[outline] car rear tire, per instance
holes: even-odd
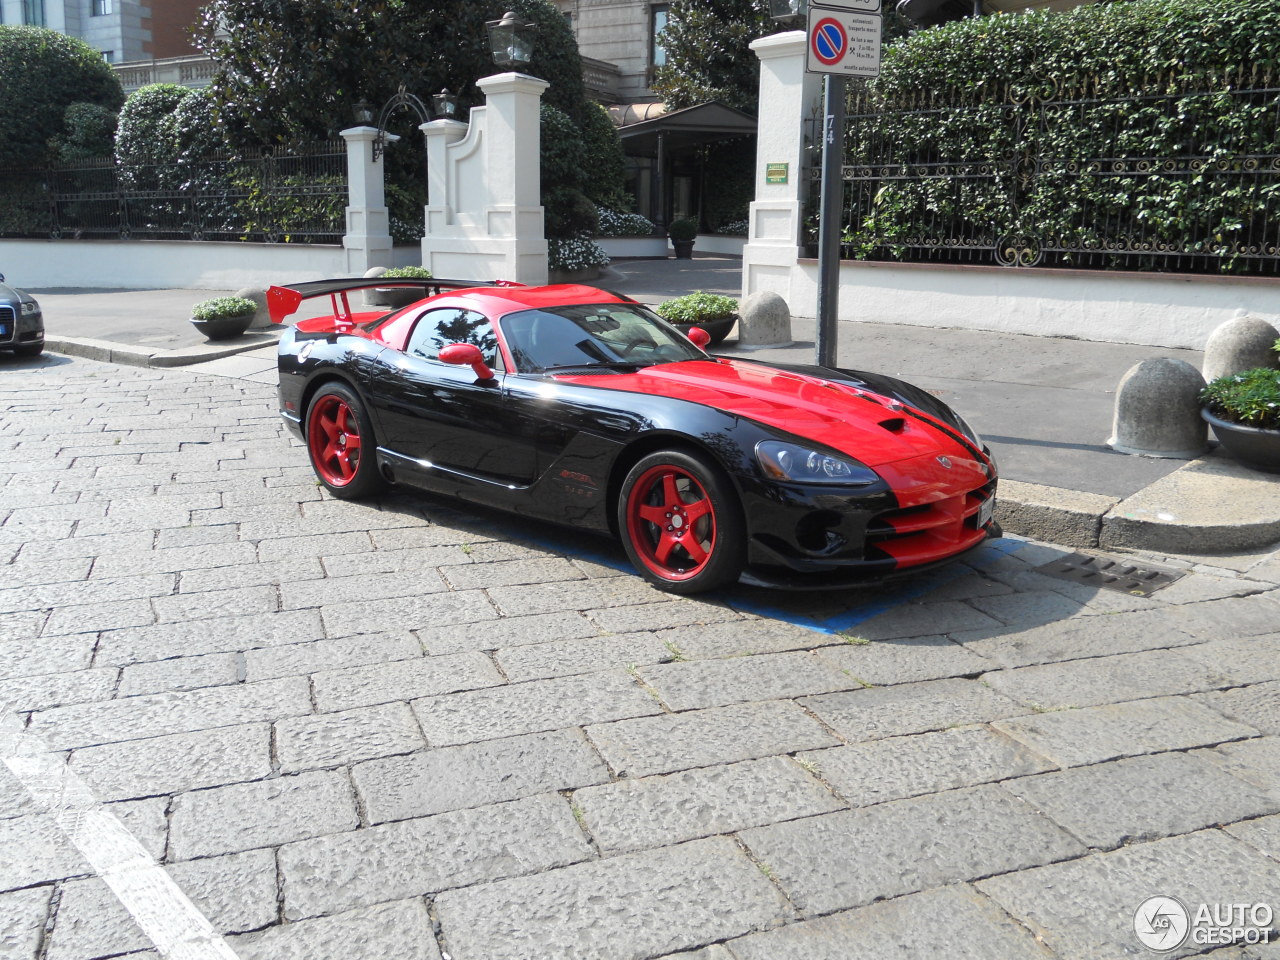
[[[386,481],[378,471],[374,430],[363,404],[355,392],[344,384],[333,383],[322,386],[311,399],[306,420],[306,443],[311,463],[319,480],[334,496],[345,499],[358,499],[371,496],[385,489]]]
[[[746,535],[740,502],[725,473],[705,456],[683,451],[661,451],[645,457],[631,468],[623,483],[617,507],[619,528],[629,559],[644,578],[661,589],[678,594],[692,594],[715,589],[736,582],[744,566]]]

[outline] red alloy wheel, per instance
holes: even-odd
[[[344,397],[331,393],[318,397],[311,407],[307,432],[309,452],[315,469],[325,483],[335,487],[345,487],[355,479],[360,464],[362,441],[358,417]]]
[[[716,513],[710,497],[697,477],[677,466],[665,463],[648,468],[631,487],[626,506],[627,534],[636,555],[651,572],[664,581],[677,582],[690,580],[703,572],[712,561],[717,545]]]

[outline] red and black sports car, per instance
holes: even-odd
[[[640,303],[584,285],[530,286],[438,280],[397,282],[432,295],[394,313],[352,313],[346,295],[375,284],[369,280],[331,280],[270,288],[267,302],[278,323],[306,298],[329,295],[333,315],[302,321],[284,333],[279,345],[280,413],[307,449],[319,480],[338,498],[366,497],[395,482],[621,538],[635,568],[651,583],[675,593],[695,593],[734,582],[801,588],[867,582],[949,561],[1000,533],[992,518],[997,471],[989,453],[965,422],[937,398],[900,380],[868,373],[707,355],[702,330],[688,339]]]

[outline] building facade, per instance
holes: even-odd
[[[54,0],[0,0],[0,24],[42,26],[82,39],[103,53],[104,59],[112,63],[188,56],[195,53],[189,34],[204,0]]]
[[[665,24],[669,5],[648,0],[554,0],[573,30],[590,80],[593,61],[606,68],[612,64],[613,90],[591,90],[602,102],[627,104],[653,101],[658,99],[649,86],[655,67],[663,64],[663,51],[656,37]]]

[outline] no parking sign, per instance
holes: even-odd
[[[881,0],[825,0],[809,4],[807,68],[810,72],[862,77],[876,77],[880,71],[881,26]]]

